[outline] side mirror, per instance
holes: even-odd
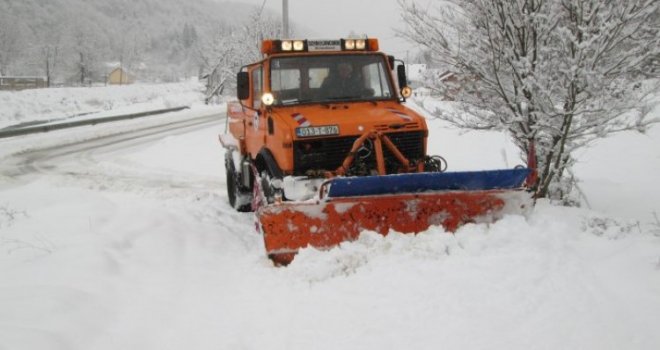
[[[250,94],[249,77],[249,73],[247,72],[239,72],[237,75],[237,97],[239,100],[243,100],[248,99]]]
[[[398,66],[397,67],[397,73],[399,88],[401,89],[407,86],[408,85],[405,67],[404,65],[400,65]]]

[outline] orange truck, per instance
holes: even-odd
[[[496,218],[509,208],[519,209],[527,204],[524,180],[534,172],[527,168],[466,172],[445,172],[446,164],[442,157],[427,155],[428,128],[424,118],[404,104],[412,91],[407,83],[404,63],[380,52],[377,39],[340,39],[336,40],[263,40],[262,45],[263,60],[243,66],[237,76],[237,101],[227,104],[227,131],[219,137],[226,150],[225,157],[227,192],[230,205],[239,211],[254,211],[258,229],[262,232],[268,256],[277,264],[289,264],[299,249],[310,246],[320,249],[329,249],[344,241],[356,239],[364,229],[386,234],[391,230],[403,233],[417,233],[439,224],[451,232],[463,223]]]

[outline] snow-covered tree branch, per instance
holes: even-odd
[[[207,101],[216,95],[222,94],[226,85],[234,82],[236,74],[243,65],[260,60],[262,56],[261,51],[261,43],[264,39],[280,37],[281,29],[280,20],[255,10],[250,15],[248,20],[243,24],[236,26],[222,26],[208,38],[204,40],[199,50],[199,56],[205,71],[205,75],[208,75],[207,94]]]
[[[431,10],[420,8],[410,1],[400,0],[402,16],[408,27],[403,35],[429,49],[460,76],[458,99],[465,104],[464,115],[442,116],[459,126],[469,128],[496,128],[508,130],[524,155],[528,157],[531,146],[535,146],[538,162],[539,180],[535,188],[535,196],[568,199],[573,179],[565,175],[573,163],[576,150],[611,133],[628,130],[644,131],[654,121],[647,118],[648,93],[657,91],[659,79],[645,79],[659,76],[656,70],[660,44],[658,32],[660,15],[657,0],[612,1],[608,0],[445,0]]]

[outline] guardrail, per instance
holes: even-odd
[[[104,117],[52,124],[14,128],[10,128],[0,129],[0,138],[5,138],[30,134],[35,133],[44,132],[75,127],[82,126],[99,124],[118,121],[138,118],[160,114],[179,111],[190,108],[187,105],[179,107],[141,112],[124,115]]]

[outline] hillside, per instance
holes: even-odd
[[[157,37],[159,33],[165,33],[187,24],[194,24],[200,27],[207,28],[222,22],[235,22],[237,18],[236,14],[247,14],[253,6],[232,2],[221,2],[210,0],[197,0],[193,2],[182,2],[174,0],[26,0],[19,2],[7,0],[1,0],[0,7],[7,16],[12,16],[24,23],[32,30],[32,34],[45,31],[52,26],[67,21],[90,21],[112,34],[128,25],[136,25]]]
[[[89,76],[91,82],[98,81],[107,69],[108,63],[123,61],[123,65],[134,70],[141,69],[148,80],[175,80],[182,76],[196,74],[197,69],[196,54],[197,43],[203,38],[213,36],[219,29],[237,25],[239,20],[256,10],[253,6],[239,3],[208,0],[197,0],[193,2],[182,2],[174,0],[28,0],[22,1],[0,0],[0,75],[46,75],[48,69],[58,83],[78,82],[82,65],[95,74]]]

